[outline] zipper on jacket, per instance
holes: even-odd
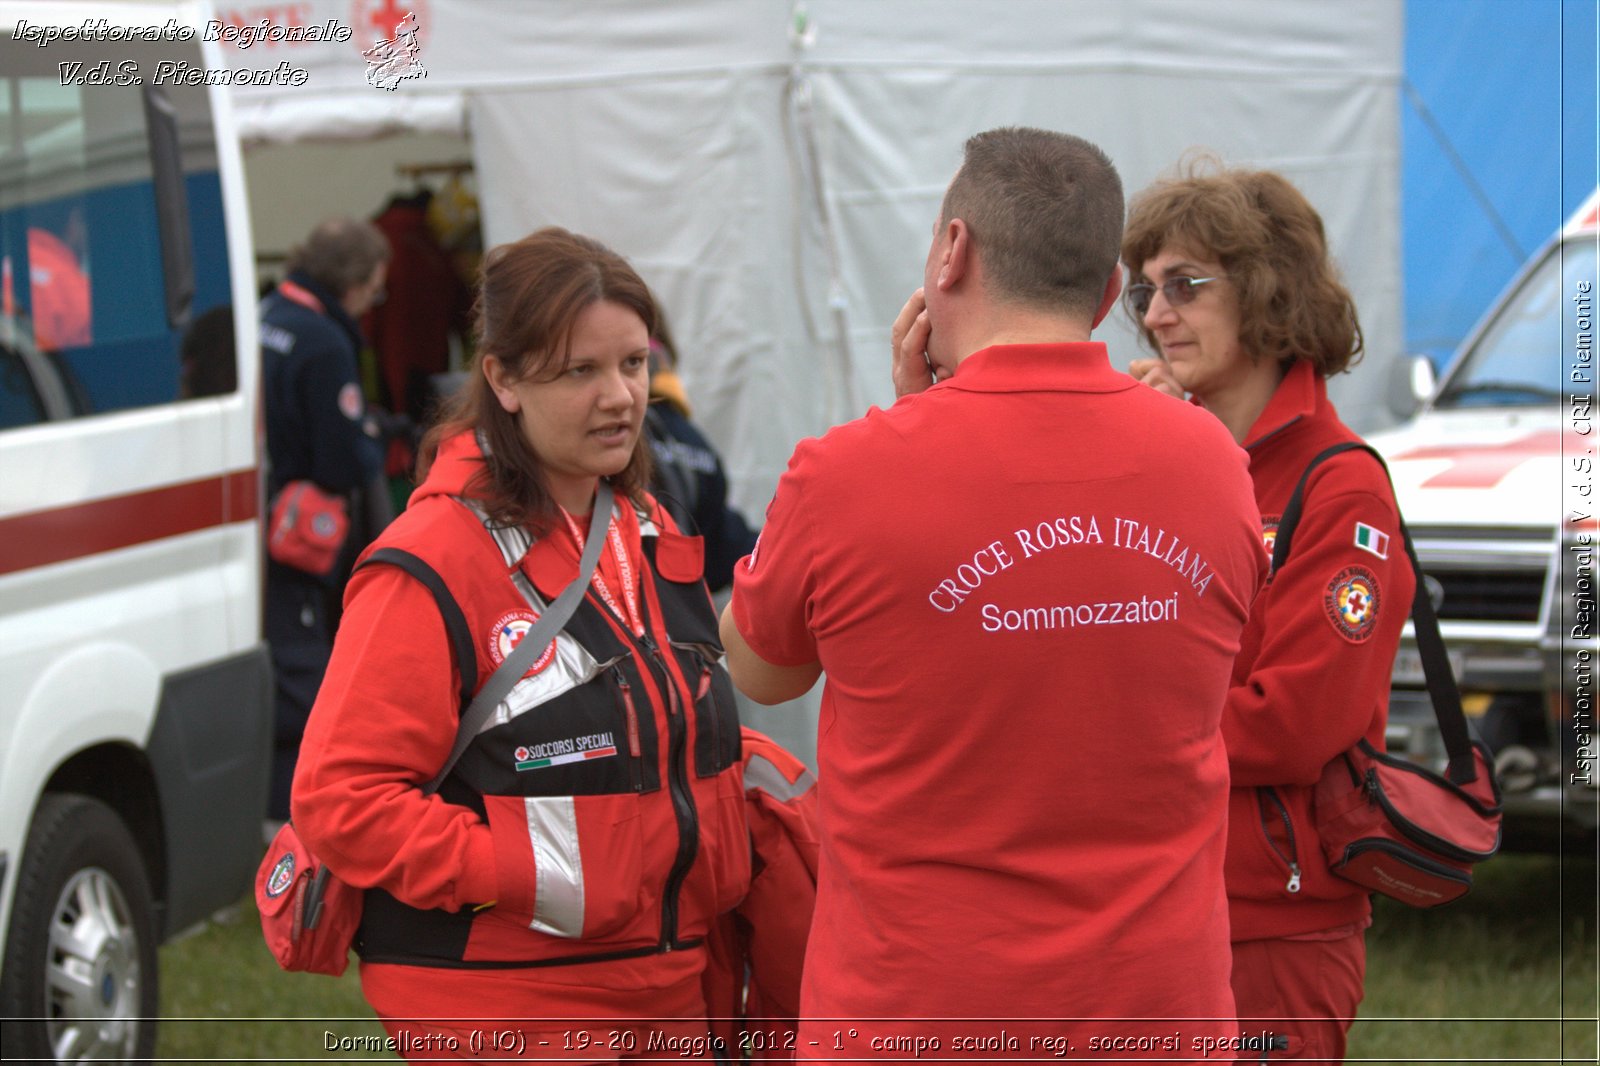
[[[671,952],[677,946],[678,897],[698,851],[698,821],[686,770],[687,728],[677,689],[660,649],[647,630],[636,640],[649,654],[662,677],[662,687],[667,696],[669,741],[668,784],[680,833],[678,852],[667,878],[662,901],[662,929],[660,947],[663,952]]]
[[[642,750],[638,717],[631,691],[631,687],[618,669],[615,676],[622,698],[630,760],[632,788],[636,792],[643,792]]]
[[[666,697],[668,716],[668,773],[667,790],[671,798],[679,831],[678,851],[664,886],[662,901],[662,929],[658,950],[666,953],[680,948],[677,932],[679,894],[698,852],[698,819],[689,784],[686,762],[687,732],[678,689],[660,648],[650,635],[651,614],[648,595],[640,594],[640,609],[644,622],[644,633],[635,636],[631,626],[598,597],[590,594],[589,601],[612,620],[616,631],[636,648],[647,653],[650,674]]]
[[[1293,825],[1286,807],[1271,786],[1264,786],[1257,789],[1263,831],[1269,845],[1289,869],[1290,877],[1285,887],[1290,894],[1298,893],[1301,889],[1302,873],[1298,860],[1298,852]],[[1285,855],[1274,839],[1267,823],[1268,817],[1267,805],[1269,801],[1274,806],[1288,837],[1289,855]]]
[[[714,697],[700,716],[701,705],[712,692],[717,659],[704,644],[689,642],[672,642],[671,647],[692,657],[692,661],[699,664],[700,670],[693,694],[693,707],[697,712],[696,729],[708,739],[710,754],[709,770],[712,774],[719,773],[733,763],[724,763],[723,754],[724,747],[723,734],[724,730]],[[701,774],[697,756],[696,773]],[[686,683],[691,679],[685,674]]]
[[[711,768],[715,769],[721,762],[721,728],[714,700],[705,717],[711,740]],[[712,687],[713,667],[702,659],[701,671],[694,698],[694,705],[698,708],[702,700],[706,698]]]

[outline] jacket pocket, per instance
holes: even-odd
[[[638,914],[642,897],[642,836],[638,795],[544,797],[485,797],[485,807],[495,844],[497,887],[496,909],[502,919],[513,919],[540,933],[571,939],[604,937],[619,930]]]
[[[738,771],[729,771],[696,786],[699,815],[699,847],[694,879],[701,887],[696,894],[709,909],[702,917],[706,922],[732,909],[742,902],[748,892],[751,878],[751,844],[740,777]]]
[[[1261,833],[1274,868],[1281,876],[1281,895],[1296,896],[1301,891],[1303,871],[1300,859],[1300,839],[1287,804],[1273,787],[1263,786],[1255,789]]]
[[[742,755],[741,732],[736,699],[731,678],[710,649],[700,645],[674,644],[687,683],[691,686],[695,724],[694,762],[696,777],[712,777],[739,763]]]

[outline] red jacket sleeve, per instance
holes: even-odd
[[[1395,503],[1379,466],[1359,452],[1342,461],[1332,460],[1314,474],[1305,492],[1303,516],[1294,534],[1290,556],[1257,600],[1246,633],[1246,650],[1254,643],[1256,655],[1237,664],[1224,711],[1223,728],[1234,786],[1314,785],[1326,763],[1363,737],[1381,742],[1394,657],[1411,605],[1416,580],[1402,544]],[[1360,526],[1372,532],[1360,537]]]
[[[768,663],[779,666],[800,666],[818,662],[819,652],[810,624],[816,579],[814,546],[818,542],[811,526],[812,513],[805,499],[806,485],[814,470],[814,442],[802,441],[797,447],[786,473],[782,476],[767,511],[763,527],[752,553],[735,566],[731,601],[734,623],[753,652]]]
[[[380,887],[413,907],[455,909],[496,899],[495,853],[489,828],[473,810],[422,793],[421,788],[436,775],[453,746],[459,719],[459,686],[447,636],[434,599],[422,585],[394,566],[375,565],[357,570],[347,588],[346,605],[330,663],[304,735],[292,793],[292,818],[302,839],[338,876],[358,887]]]

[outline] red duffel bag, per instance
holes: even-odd
[[[1460,785],[1413,762],[1377,751],[1364,740],[1327,765],[1314,793],[1317,829],[1331,870],[1341,877],[1412,906],[1427,908],[1450,902],[1471,889],[1473,865],[1492,857],[1500,843],[1500,794],[1486,750],[1479,742],[1470,745],[1473,780]]]
[[[1443,776],[1411,761],[1381,752],[1364,739],[1325,766],[1314,793],[1315,822],[1331,871],[1342,878],[1412,906],[1427,908],[1450,902],[1471,889],[1473,865],[1493,857],[1500,844],[1501,794],[1488,749],[1470,736],[1426,581],[1403,517],[1398,532],[1416,578],[1411,614],[1416,647],[1449,763]],[[1346,442],[1329,447],[1310,461],[1280,519],[1272,553],[1272,573],[1279,570],[1288,556],[1311,471],[1330,457],[1354,449],[1366,450],[1383,465],[1381,456],[1364,444]]]
[[[361,919],[364,899],[362,891],[340,880],[311,854],[289,822],[278,830],[257,871],[256,898],[265,941],[282,969],[339,976],[346,971],[349,956]]]

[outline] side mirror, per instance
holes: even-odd
[[[1438,384],[1438,376],[1432,360],[1424,355],[1409,356],[1410,370],[1410,391],[1419,407],[1431,400],[1435,395]]]
[[[1390,373],[1390,385],[1387,396],[1388,408],[1399,419],[1408,419],[1433,397],[1437,386],[1437,378],[1432,361],[1427,356],[1412,354],[1395,361]]]

